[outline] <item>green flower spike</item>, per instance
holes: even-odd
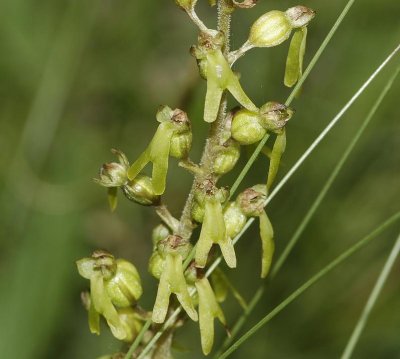
[[[247,189],[238,196],[237,202],[244,214],[248,217],[259,217],[260,231],[260,236],[262,244],[262,256],[261,277],[265,278],[268,274],[272,261],[274,251],[273,230],[271,223],[264,209],[264,205],[267,197],[267,190],[265,185],[257,185]]]
[[[267,180],[267,188],[269,191],[274,181],[280,165],[281,158],[285,150],[286,146],[286,133],[284,128],[283,131],[279,134],[277,136],[271,153],[270,160],[269,170]]]
[[[289,48],[288,57],[287,55],[285,74],[284,78],[284,82],[285,86],[289,87],[293,87],[302,75],[303,65],[303,61],[305,52],[307,32],[307,27],[303,27],[296,30],[292,38]]]
[[[213,345],[214,337],[214,318],[218,318],[223,325],[227,324],[222,310],[217,301],[212,288],[207,278],[202,278],[195,283],[196,288],[198,293],[199,311],[199,325],[200,329],[201,341],[202,348],[204,355],[208,355],[211,351]]]
[[[149,162],[153,162],[152,179],[152,184],[155,195],[160,195],[164,193],[166,184],[166,179],[168,168],[168,157],[171,156],[181,159],[186,157],[190,149],[192,136],[191,134],[190,123],[186,113],[178,109],[173,110],[164,105],[157,113],[157,120],[160,124],[157,129],[155,134],[148,147],[131,166],[128,171],[128,176],[130,180],[134,180],[142,170]]]
[[[222,204],[226,199],[226,189],[218,189],[214,186],[206,181],[208,183],[204,188],[200,189],[196,196],[197,206],[204,209],[204,213],[203,218],[197,218],[202,222],[202,226],[199,239],[197,243],[195,256],[196,266],[202,268],[206,265],[209,253],[213,244],[219,244],[223,256],[228,266],[232,268],[236,268],[236,257],[232,240],[227,236],[223,212]]]
[[[195,321],[198,321],[198,316],[193,304],[192,299],[188,291],[187,283],[186,283],[184,275],[182,261],[186,258],[190,251],[191,247],[188,241],[184,240],[179,236],[171,235],[158,243],[158,251],[164,262],[160,276],[160,280],[155,304],[153,309],[152,320],[156,323],[163,323],[166,317],[169,305],[169,300],[172,293],[176,294],[178,300],[190,318]]]
[[[216,120],[223,92],[227,89],[237,101],[245,108],[257,112],[258,109],[246,94],[241,86],[238,78],[233,72],[228,62],[221,51],[223,35],[220,33],[201,33],[199,37],[199,45],[192,48],[192,54],[197,58],[201,76],[207,80],[207,88],[204,112],[204,120],[210,123]]]
[[[89,312],[89,328],[92,333],[100,334],[100,314],[105,318],[114,336],[118,339],[123,340],[127,340],[131,335],[125,323],[121,320],[117,308],[128,308],[132,305],[136,304],[137,299],[141,296],[142,290],[139,276],[134,266],[130,263],[121,259],[115,260],[112,255],[104,251],[95,251],[91,258],[84,258],[76,262],[80,275],[85,278],[90,280],[90,296],[83,295],[84,303]]]

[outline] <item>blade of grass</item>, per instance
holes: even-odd
[[[369,297],[361,315],[353,331],[349,340],[341,357],[341,359],[350,359],[355,347],[366,324],[368,320],[370,314],[383,288],[388,277],[399,254],[400,250],[400,235],[399,235],[387,259],[381,272]]]
[[[225,359],[237,349],[241,345],[278,314],[308,289],[344,261],[374,239],[386,229],[400,219],[400,213],[399,211],[381,225],[366,236],[357,242],[323,268],[321,270],[293,292],[249,330],[232,345],[220,356],[217,358],[221,359]]]
[[[276,275],[282,267],[291,252],[301,236],[310,221],[316,212],[325,197],[349,156],[359,140],[384,99],[388,93],[400,71],[400,65],[392,76],[391,76],[368,113],[363,122],[352,139],[324,185],[302,220],[291,238],[276,262],[271,272],[271,276],[259,287],[250,301],[247,308],[237,321],[230,332],[232,334],[225,339],[220,351],[217,352],[216,357],[221,354],[221,351],[231,343],[251,313],[260,300],[268,284]]]
[[[348,12],[356,0],[349,0],[346,4],[344,8],[332,27],[323,41],[315,54],[301,77],[291,92],[285,103],[286,106],[289,106],[295,97],[296,94],[303,84],[316,64],[332,38],[340,25],[346,16]],[[232,186],[230,192],[230,197],[235,193],[244,178],[252,165],[262,150],[265,144],[269,137],[269,134],[267,134],[263,139],[257,146],[250,158]]]

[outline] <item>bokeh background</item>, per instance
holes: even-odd
[[[153,210],[140,207],[121,198],[118,210],[113,215],[108,210],[104,190],[92,182],[101,163],[113,160],[110,148],[120,148],[133,160],[144,149],[156,128],[155,113],[158,106],[164,104],[185,109],[193,122],[194,138],[193,158],[198,159],[208,129],[201,119],[206,84],[198,76],[195,62],[187,51],[196,39],[196,31],[183,12],[175,7],[173,1],[149,0],[1,0],[0,5],[0,323],[0,357],[17,359],[56,358],[93,358],[122,349],[104,326],[101,337],[89,334],[86,313],[80,303],[79,293],[89,285],[77,275],[74,261],[97,248],[104,248],[135,263],[141,271],[145,293],[140,304],[150,310],[157,285],[147,272],[147,260],[151,251],[150,231],[158,222]],[[400,208],[400,152],[399,97],[400,83],[398,79],[283,269],[276,278],[247,324],[252,324],[320,268]],[[399,228],[397,224],[307,292],[241,347],[231,358],[337,358],[343,349]],[[400,38],[398,0],[358,0],[304,85],[302,96],[292,105],[298,111],[288,126],[288,145],[280,175],[286,172],[328,122],[397,44]],[[289,239],[399,60],[398,55],[268,207],[275,228],[278,255]],[[400,310],[399,267],[398,263],[378,302],[356,352],[357,358],[400,358]],[[290,92],[282,83],[287,47],[287,43],[277,48],[253,50],[236,64],[236,69],[242,73],[242,85],[258,105],[269,99],[284,101]],[[247,300],[260,284],[259,273],[260,248],[257,231],[253,227],[238,245],[239,269],[226,272]],[[318,15],[310,26],[306,63],[310,60],[346,2],[307,0],[303,4],[317,10]],[[285,9],[298,3],[287,1],[265,0],[249,11],[237,11],[233,19],[233,48],[240,46],[247,36],[249,27],[258,16],[270,9]],[[165,200],[173,213],[178,217],[191,183],[191,176],[172,161]],[[198,328],[190,323],[187,330],[177,332],[177,340],[187,351],[175,353],[177,358],[201,358]],[[241,187],[265,180],[268,160],[260,156]],[[199,0],[199,13],[209,26],[215,25],[215,11]],[[240,314],[240,308],[232,299],[223,306],[230,325]],[[239,167],[222,182],[228,186],[232,182],[250,154],[244,149]],[[218,325],[216,345],[224,336],[224,330]]]

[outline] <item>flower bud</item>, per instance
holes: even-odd
[[[160,195],[156,195],[152,181],[150,177],[143,175],[138,175],[131,181],[122,187],[123,192],[126,198],[136,203],[147,206],[158,205],[160,202]]]
[[[203,222],[204,213],[205,207],[205,203],[207,198],[214,197],[218,202],[223,203],[228,199],[229,193],[228,189],[224,187],[220,188],[216,187],[213,181],[207,179],[201,183],[198,187],[194,193],[194,201],[192,207],[192,217],[196,222],[201,223]]]
[[[234,114],[232,121],[232,128],[231,126],[232,138],[233,138],[242,145],[248,145],[256,143],[260,141],[265,135],[266,131],[263,127],[260,122],[260,118],[259,114],[245,109],[241,109]]]
[[[114,276],[105,281],[105,288],[113,304],[118,307],[123,308],[135,304],[142,294],[142,290],[140,277],[134,265],[123,259],[117,259],[116,262],[117,267]]]
[[[148,269],[151,275],[157,279],[160,279],[162,273],[164,269],[164,267],[165,261],[157,251],[154,251],[152,255],[149,260]]]
[[[267,196],[266,185],[257,185],[247,189],[237,196],[236,202],[245,216],[250,217],[259,216],[264,211],[264,207]]]
[[[239,159],[240,155],[240,145],[235,141],[229,139],[224,145],[220,146],[216,149],[217,153],[214,163],[214,173],[218,175],[222,175],[227,173],[231,171],[234,167]]]
[[[243,228],[246,223],[247,218],[246,217],[239,206],[236,202],[231,202],[224,208],[224,219],[226,230],[226,234],[229,238],[233,239],[241,232]]]
[[[316,12],[311,9],[304,6],[299,5],[288,9],[285,13],[290,23],[293,28],[299,28],[308,25],[308,23],[315,17],[315,13]]]
[[[153,229],[152,233],[152,237],[153,249],[155,250],[157,247],[158,242],[166,238],[170,233],[169,229],[163,224],[159,224]]]
[[[187,158],[192,144],[192,134],[190,122],[188,118],[186,113],[182,110],[176,109],[171,120],[172,120],[175,126],[175,132],[171,139],[170,150],[170,156],[180,159]]]
[[[286,13],[278,10],[274,10],[266,13],[259,18],[255,22],[252,26],[250,32],[248,41],[252,46],[257,47],[271,47],[276,46],[288,39],[292,30],[293,26]]]
[[[177,235],[170,235],[157,243],[157,250],[164,259],[168,254],[179,254],[183,260],[188,256],[190,252],[192,247],[189,241]]]
[[[112,149],[111,152],[116,155],[119,159],[119,163],[114,162],[108,163],[104,163],[100,169],[99,175],[100,179],[94,179],[95,182],[105,187],[119,187],[125,184],[128,179],[127,176],[127,171],[129,167],[129,163],[124,153],[115,149]]]
[[[272,131],[274,132],[278,131],[283,128],[293,115],[294,111],[288,107],[283,104],[276,102],[271,101],[263,105],[260,109],[260,122],[263,127],[268,131]]]

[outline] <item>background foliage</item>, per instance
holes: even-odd
[[[188,48],[195,40],[196,30],[171,1],[91,0],[2,0],[0,4],[0,164],[0,353],[3,358],[91,358],[120,349],[105,329],[99,338],[88,332],[86,313],[79,302],[79,294],[87,285],[77,274],[74,261],[100,247],[133,261],[141,270],[145,293],[141,305],[151,309],[157,283],[147,272],[147,260],[151,251],[150,230],[157,220],[151,209],[144,209],[121,199],[121,206],[114,215],[108,211],[104,190],[91,182],[101,163],[112,159],[109,149],[117,146],[133,160],[144,148],[155,130],[155,112],[160,103],[187,110],[194,127],[194,158],[198,159],[208,127],[201,121],[205,82],[199,79],[194,59],[188,55]],[[252,323],[323,265],[398,209],[400,196],[399,175],[399,113],[398,100],[400,85],[398,80],[289,260],[250,319]],[[335,358],[341,353],[393,240],[396,231],[387,231],[380,240],[369,246],[304,295],[236,352],[232,357],[241,358],[245,355],[260,359],[266,353],[272,358]],[[304,86],[302,97],[292,105],[298,112],[288,125],[288,145],[281,174],[285,172],[372,71],[394,47],[400,38],[398,23],[399,5],[397,0],[363,0],[356,3]],[[368,110],[383,83],[393,70],[393,63],[357,103],[268,208],[275,227],[278,254],[289,238]],[[399,355],[399,286],[394,273],[390,278],[355,353],[360,357],[393,358]],[[277,48],[251,51],[235,68],[242,73],[242,85],[259,106],[266,99],[284,100],[290,92],[282,84],[287,43]],[[249,232],[238,245],[239,269],[227,273],[247,299],[259,284],[259,241],[255,230]],[[307,0],[304,4],[316,10],[317,16],[310,26],[306,62],[316,50],[346,2]],[[298,3],[272,0],[262,1],[252,10],[236,12],[233,21],[233,48],[240,46],[247,36],[249,25],[263,12],[274,8],[285,9]],[[166,200],[172,212],[178,216],[191,183],[191,175],[171,165]],[[183,358],[201,357],[198,330],[190,324],[191,329],[179,333],[178,340],[188,351],[176,355]],[[265,181],[268,161],[261,156],[247,178],[247,184]],[[225,305],[228,323],[232,323],[241,311],[232,300]],[[213,11],[201,0],[200,12],[210,26],[215,20]],[[236,172],[223,180],[231,184]],[[248,154],[243,151],[242,166]],[[219,337],[225,334],[219,327]]]

